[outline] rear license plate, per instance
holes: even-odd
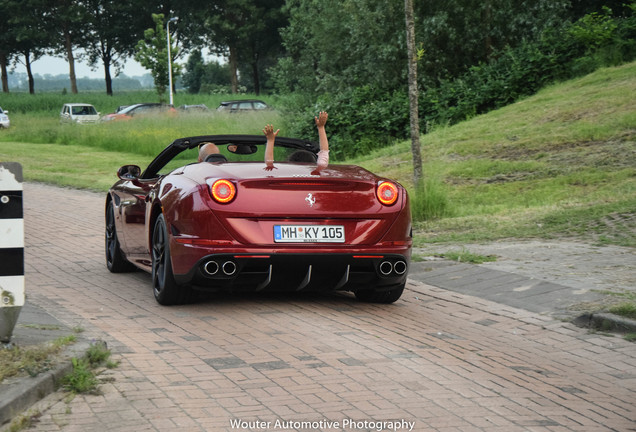
[[[302,242],[331,243],[345,243],[345,233],[344,226],[340,225],[274,225],[274,242]]]

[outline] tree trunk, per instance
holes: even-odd
[[[231,45],[229,48],[229,62],[231,77],[231,90],[233,94],[238,93],[238,73],[237,60],[236,47]]]
[[[408,73],[408,85],[410,116],[410,126],[411,146],[413,162],[414,183],[416,187],[422,177],[422,171],[421,148],[420,141],[418,95],[417,76],[417,55],[415,43],[414,15],[413,10],[413,0],[405,0],[405,15],[407,39]]]
[[[71,87],[71,94],[78,94],[77,82],[75,72],[74,58],[72,48],[72,43],[70,33],[67,31],[65,31],[65,46],[66,50],[67,60],[69,64],[69,75]]]
[[[492,51],[493,41],[491,32],[492,26],[492,6],[490,1],[486,1],[484,12],[483,20],[485,24],[485,28],[486,34],[484,40],[484,46],[486,58],[490,60],[492,56]]]
[[[110,61],[107,59],[103,59],[105,78],[106,87],[106,91],[107,95],[111,96],[113,95],[112,82],[112,78],[110,72]]]
[[[259,76],[258,57],[258,53],[255,53],[253,57],[252,68],[254,91],[255,94],[258,95],[260,94],[260,81]]]
[[[0,55],[0,67],[1,71],[2,89],[3,93],[9,93],[8,79],[7,68],[7,56],[5,52],[1,50]]]
[[[24,54],[25,60],[25,67],[27,72],[28,78],[29,87],[29,91],[30,95],[35,93],[34,88],[34,79],[31,68],[30,55],[29,51],[28,52]]]

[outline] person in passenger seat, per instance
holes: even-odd
[[[329,160],[329,147],[325,127],[328,117],[327,112],[322,111],[314,119],[318,130],[320,151],[319,149],[317,160],[317,170],[311,173],[316,174],[328,166]],[[275,169],[274,162],[274,149],[275,139],[280,129],[274,131],[273,125],[269,124],[263,129],[263,132],[267,138],[265,153],[265,162],[266,166],[264,169],[268,171]]]

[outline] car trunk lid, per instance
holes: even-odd
[[[235,238],[244,243],[267,245],[278,243],[325,243],[368,244],[377,242],[388,229],[403,207],[404,192],[401,188],[401,196],[393,206],[386,206],[380,203],[376,196],[376,186],[381,179],[363,168],[347,165],[332,165],[318,173],[314,164],[276,163],[277,170],[265,171],[256,163],[218,164],[208,172],[205,181],[209,186],[217,179],[227,179],[233,182],[237,190],[236,197],[230,204],[221,204],[209,199],[210,207]],[[288,233],[293,230],[309,233],[310,237],[277,239],[276,234],[281,234],[281,228]],[[319,229],[322,234],[319,239],[311,235]]]

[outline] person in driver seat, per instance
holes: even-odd
[[[221,154],[219,148],[215,144],[211,142],[201,143],[199,146],[198,162],[227,162],[227,158]]]

